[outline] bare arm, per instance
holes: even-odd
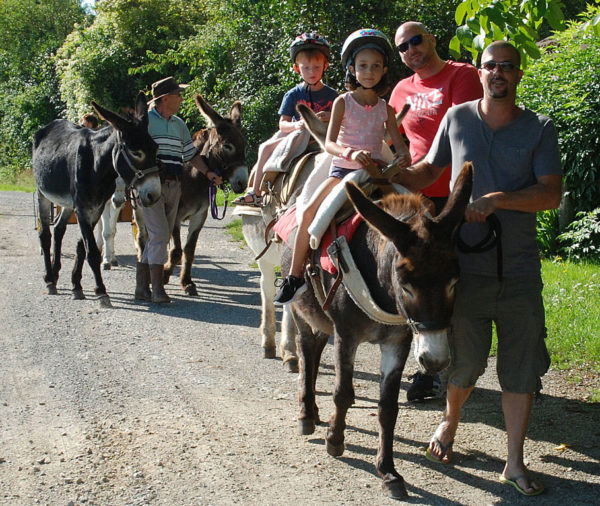
[[[445,169],[445,167],[437,167],[423,160],[411,166],[401,169],[399,173],[392,178],[392,182],[400,184],[405,187],[414,192],[426,187],[435,182]]]
[[[304,128],[304,123],[302,120],[296,121],[292,121],[293,117],[286,115],[281,115],[279,121],[279,128],[282,132],[287,133],[300,129]]]
[[[190,161],[193,167],[207,177],[209,181],[213,181],[215,184],[219,185],[223,183],[221,176],[217,175],[216,173],[209,169],[201,155],[199,151]]]
[[[562,177],[559,175],[540,176],[535,184],[526,188],[512,192],[492,192],[481,197],[469,204],[465,213],[465,218],[467,222],[481,222],[485,221],[486,217],[499,209],[511,210],[529,212],[535,212],[548,209],[553,209],[558,207],[560,203],[562,191]]]

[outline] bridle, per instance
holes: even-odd
[[[133,173],[133,177],[127,185],[127,190],[130,191],[134,189],[136,183],[148,175],[159,172],[160,169],[157,164],[145,169],[140,169],[135,166],[128,153],[127,148],[122,138],[121,132],[117,130],[116,135],[117,139],[115,148],[113,149],[112,156],[113,165],[116,171],[120,156],[124,160],[129,170]]]

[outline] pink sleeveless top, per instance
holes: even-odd
[[[345,102],[345,110],[337,140],[338,145],[355,149],[363,149],[368,150],[373,158],[381,158],[381,146],[385,131],[385,124],[388,115],[386,101],[380,98],[375,106],[361,106],[350,93],[346,93],[342,96]],[[359,163],[339,157],[333,157],[332,166],[350,169],[357,169],[362,167]]]

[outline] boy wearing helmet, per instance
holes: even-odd
[[[333,156],[329,177],[319,186],[301,215],[296,234],[290,271],[277,291],[274,304],[284,305],[295,301],[306,289],[304,266],[309,247],[309,236],[308,229],[319,207],[335,186],[341,182],[345,176],[355,170],[369,166],[375,160],[382,158],[381,149],[386,130],[396,150],[396,162],[401,166],[407,166],[410,162],[409,151],[399,132],[394,111],[381,97],[388,91],[387,71],[393,56],[393,51],[389,40],[382,32],[372,29],[362,29],[353,33],[346,39],[342,51],[342,63],[346,71],[346,87],[349,91],[335,100],[326,136],[325,150]]]
[[[306,32],[295,38],[289,50],[295,72],[299,74],[303,82],[290,90],[285,94],[278,112],[280,116],[279,125],[279,130],[272,138],[261,144],[254,170],[254,178],[253,187],[245,194],[235,199],[232,204],[254,206],[261,206],[261,194],[260,187],[262,180],[264,165],[283,137],[290,133],[305,128],[295,107],[301,103],[311,108],[323,122],[328,122],[333,102],[338,95],[336,91],[322,82],[322,77],[329,64],[330,50],[328,41],[316,33]]]

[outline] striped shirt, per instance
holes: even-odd
[[[149,120],[148,132],[158,145],[157,157],[166,165],[165,171],[165,175],[181,175],[183,168],[183,162],[189,161],[197,154],[197,150],[193,144],[189,130],[181,118],[174,115],[168,120],[161,116],[155,109],[151,109],[148,114]]]

